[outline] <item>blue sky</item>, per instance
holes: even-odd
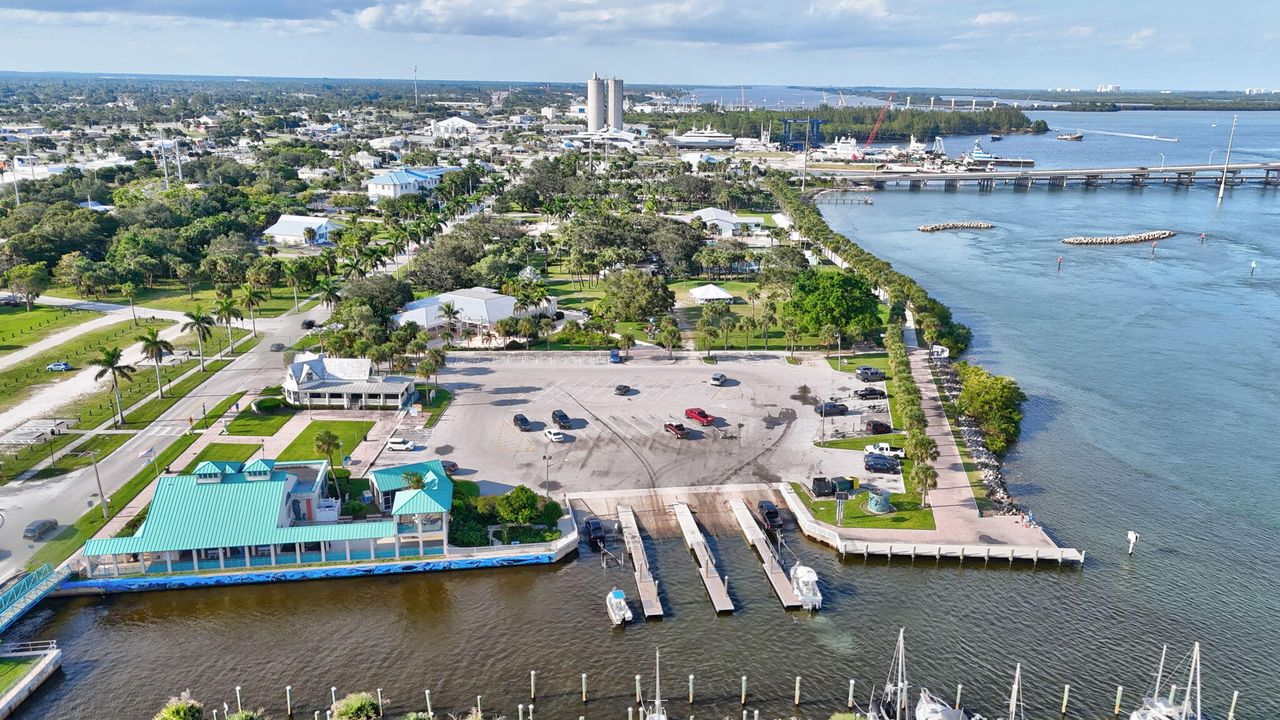
[[[1177,0],[1074,0],[1070,2],[976,2],[953,0],[0,0],[0,70],[407,78],[416,63],[422,78],[483,80],[580,81],[592,71],[624,77],[631,83],[669,83],[1023,87],[1085,87],[1114,82],[1126,88],[1221,89],[1280,86],[1280,2],[1245,0],[1230,3]]]

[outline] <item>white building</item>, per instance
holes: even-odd
[[[722,209],[708,207],[680,217],[685,222],[691,222],[695,218],[700,218],[707,227],[712,229],[723,238],[750,232],[761,227],[763,223],[759,216],[741,216]]]
[[[378,376],[373,373],[371,361],[367,359],[345,358],[327,358],[323,354],[299,353],[286,369],[283,387],[285,400],[291,404],[302,407],[339,407],[345,409],[373,408],[394,409],[402,407],[411,401],[415,389],[413,379],[397,376]]]
[[[439,121],[432,121],[430,133],[436,137],[453,136],[467,136],[474,135],[487,130],[489,125],[481,118],[471,118],[460,116],[455,116]]]
[[[384,173],[369,180],[367,187],[368,197],[375,202],[382,198],[396,198],[403,195],[416,194],[431,190],[438,186],[442,177],[449,172],[461,170],[461,168],[434,166],[419,168],[407,167]]]
[[[264,236],[270,241],[285,245],[300,245],[307,244],[306,229],[310,228],[315,231],[314,244],[325,244],[330,242],[330,234],[342,227],[327,218],[285,214],[281,216],[275,223],[264,231]]]
[[[414,301],[406,305],[393,319],[396,326],[411,321],[428,330],[438,329],[446,323],[446,319],[440,311],[440,306],[450,302],[459,312],[458,321],[463,324],[478,327],[490,327],[503,318],[546,314],[555,315],[556,303],[553,297],[538,306],[517,311],[515,298],[485,287],[475,287],[468,289],[461,289]]]
[[[372,170],[381,166],[382,162],[381,158],[371,154],[366,151],[362,150],[353,155],[352,159],[361,167],[368,170]]]
[[[1099,84],[1096,89],[1096,93],[1105,93],[1114,94],[1121,92],[1119,84]]]

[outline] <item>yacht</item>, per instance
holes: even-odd
[[[633,619],[632,613],[626,600],[625,593],[621,590],[615,587],[610,591],[606,597],[606,610],[614,626],[623,625]]]
[[[852,137],[840,137],[832,144],[824,147],[816,152],[827,158],[845,160],[856,160],[862,158],[862,153],[859,149],[856,139]]]
[[[1162,691],[1162,685],[1167,646],[1163,647],[1154,685],[1150,694],[1144,697],[1141,706],[1130,715],[1130,720],[1202,720],[1200,701],[1201,680],[1200,673],[1200,645],[1196,642],[1191,653],[1186,680],[1182,688],[1183,696],[1182,703],[1175,703],[1175,697],[1179,688],[1173,687],[1166,696]]]
[[[718,131],[708,125],[703,129],[690,130],[682,135],[673,135],[668,137],[666,141],[668,145],[679,148],[706,149],[732,149],[735,145],[735,137]]]
[[[1057,135],[1055,139],[1065,141],[1082,141],[1084,136],[1082,132],[1078,131],[1074,133],[1065,133]]]
[[[995,161],[997,156],[981,147],[980,142],[976,139],[973,147],[968,155],[971,160],[978,162]]]
[[[819,610],[822,605],[822,595],[818,585],[818,576],[812,568],[797,563],[790,569],[790,577],[794,591],[804,609],[811,611]]]

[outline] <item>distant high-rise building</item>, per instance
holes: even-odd
[[[587,130],[592,133],[603,129],[605,125],[605,81],[594,72],[587,86]]]
[[[1120,86],[1117,84],[1100,84],[1095,91],[1098,93],[1120,93]]]
[[[623,80],[619,78],[608,79],[608,102],[607,123],[609,128],[615,131],[623,131]]]

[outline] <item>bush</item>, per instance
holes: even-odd
[[[543,506],[541,512],[541,523],[551,528],[557,527],[559,519],[564,515],[563,510],[557,502],[553,501],[547,501]]]
[[[375,720],[380,717],[379,707],[376,699],[369,693],[363,692],[349,694],[333,705],[333,717],[337,720]]]
[[[346,500],[341,507],[341,514],[354,517],[363,517],[367,511],[367,506],[361,500]]]
[[[501,521],[501,517],[497,507],[499,496],[482,496],[474,499],[475,520],[483,524],[488,525],[495,524]]]
[[[202,704],[192,699],[188,693],[184,692],[180,697],[171,698],[165,706],[154,716],[153,720],[204,720],[205,717]]]
[[[473,519],[460,519],[454,518],[449,524],[449,544],[459,547],[484,547],[490,545],[487,533],[487,527]]]
[[[259,709],[257,710],[244,710],[236,712],[226,716],[226,720],[270,720],[269,716],[265,714],[265,710]]]
[[[283,404],[283,399],[276,397],[264,397],[258,399],[253,402],[254,411],[260,414],[271,414],[277,411]]]
[[[499,517],[504,522],[523,525],[530,524],[538,517],[538,497],[531,489],[523,485],[519,485],[507,493],[497,498],[496,509]]]

